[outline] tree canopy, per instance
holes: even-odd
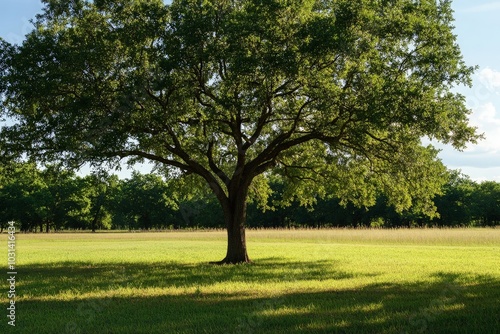
[[[250,195],[264,203],[270,193],[269,180],[275,177],[291,178],[285,197],[308,205],[321,196],[333,195],[360,205],[374,205],[378,193],[384,193],[391,204],[401,211],[413,204],[429,215],[435,211],[431,200],[445,181],[445,171],[434,148],[421,146],[421,138],[427,136],[460,149],[478,137],[468,123],[468,111],[462,96],[453,92],[453,87],[469,83],[473,68],[465,66],[453,32],[451,4],[446,0],[293,0],[174,0],[170,6],[159,0],[71,0],[44,0],[44,12],[37,17],[34,28],[21,46],[2,43],[0,55],[0,86],[3,113],[16,121],[2,128],[2,155],[24,153],[42,160],[62,161],[76,167],[85,162],[117,164],[121,159],[154,161],[162,171],[174,177],[185,175],[203,181],[216,196],[223,209],[228,235],[228,250],[223,263],[248,262],[244,232],[247,200]]]

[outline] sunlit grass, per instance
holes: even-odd
[[[491,332],[500,327],[500,265],[500,229],[416,230],[248,230],[248,246],[252,264],[233,266],[212,266],[207,262],[223,258],[227,237],[224,231],[140,233],[17,234],[18,275],[17,279],[18,333],[323,333],[406,333],[423,332],[444,333],[463,332],[474,333]],[[3,304],[8,303],[4,293],[0,299]],[[0,246],[6,249],[5,235]]]

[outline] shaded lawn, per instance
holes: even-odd
[[[286,259],[269,258],[250,265],[216,267],[204,264],[155,263],[142,265],[133,263],[99,264],[68,262],[57,264],[32,264],[19,271],[20,282],[25,298],[17,304],[17,324],[15,332],[11,328],[1,332],[26,333],[214,333],[498,333],[500,326],[500,280],[489,275],[466,276],[459,274],[434,272],[432,282],[410,282],[374,283],[351,289],[336,288],[335,283],[362,275],[377,277],[378,273],[360,274],[337,271],[330,261],[290,262]],[[294,290],[293,285],[301,281],[318,282],[320,291]],[[267,284],[271,289],[263,292],[258,289]],[[287,266],[286,275],[276,269]],[[252,293],[254,284],[257,290]]]

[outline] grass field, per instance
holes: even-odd
[[[0,333],[59,334],[114,333],[427,333],[500,333],[500,229],[462,229],[454,230],[416,229],[412,230],[359,230],[247,231],[249,254],[255,263],[235,266],[214,266],[206,263],[224,257],[226,244],[224,232],[113,233],[38,234],[17,234],[16,327],[8,326],[5,307]],[[7,237],[4,233],[0,246],[7,253]],[[7,293],[1,293],[1,305],[8,305]],[[5,278],[1,290],[8,291]]]

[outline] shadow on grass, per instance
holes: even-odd
[[[185,265],[175,263],[137,264],[111,264],[93,265],[82,263],[66,263],[52,266],[34,265],[19,272],[19,293],[33,299],[18,303],[16,333],[59,333],[64,334],[109,333],[311,333],[498,333],[500,326],[500,280],[487,276],[465,277],[459,274],[435,273],[434,283],[407,284],[393,283],[372,284],[358,289],[346,290],[332,289],[320,292],[301,292],[279,291],[276,297],[245,296],[231,289],[227,292],[203,294],[203,286],[219,283],[263,283],[309,281],[328,279],[342,280],[357,277],[357,274],[337,272],[333,262],[291,262],[270,258],[251,265],[233,266]],[[126,297],[108,297],[105,293],[120,287],[138,288],[142,291],[147,288],[159,288],[166,292],[155,295],[136,293]],[[80,294],[101,291],[103,298],[56,300],[47,298],[67,290]],[[185,287],[187,292],[176,295],[168,294],[168,288]],[[201,286],[201,292],[195,289]]]
[[[273,283],[333,279],[337,280],[354,278],[365,274],[348,273],[335,270],[335,263],[331,261],[301,262],[294,262],[273,258],[261,259],[256,263],[232,266],[216,266],[209,264],[151,263],[147,264],[127,263],[104,263],[94,264],[82,262],[67,262],[51,264],[35,264],[20,270],[21,284],[25,293],[32,297],[40,297],[58,294],[65,291],[76,292],[80,294],[102,290],[112,290],[117,287],[136,288],[191,288],[229,282],[234,284]]]

